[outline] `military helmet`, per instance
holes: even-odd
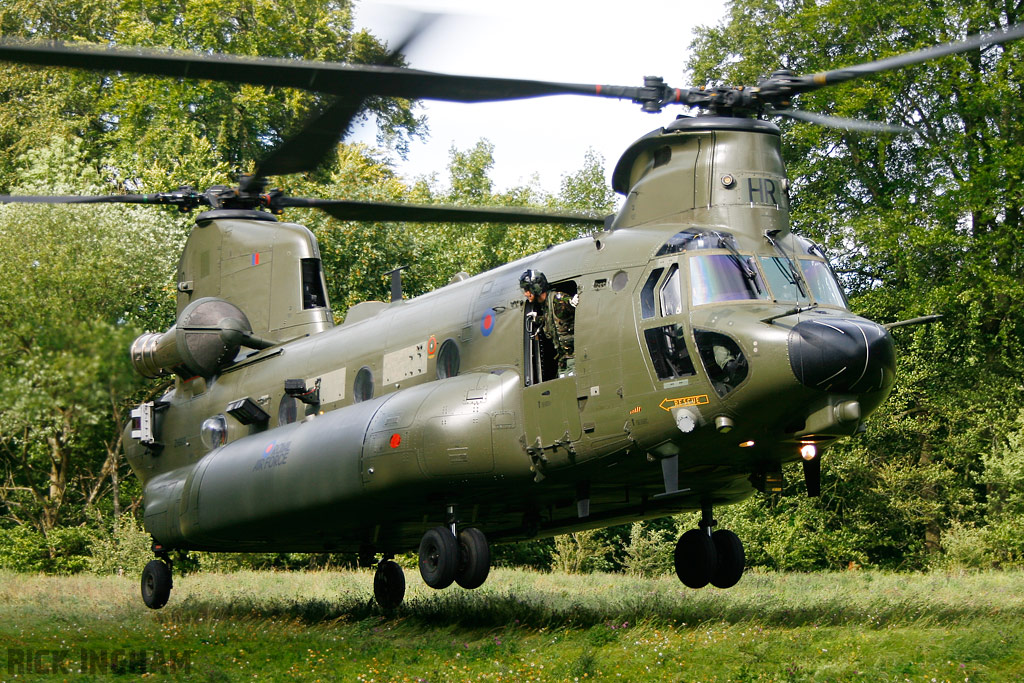
[[[522,274],[519,280],[521,289],[525,291],[531,291],[536,297],[549,290],[549,285],[545,275],[541,272],[533,269],[529,269]]]

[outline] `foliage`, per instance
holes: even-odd
[[[68,502],[78,510],[69,522],[82,523],[81,506],[92,504],[109,491],[109,475],[118,462],[120,430],[125,400],[142,387],[124,351],[143,328],[167,328],[173,312],[171,277],[183,235],[181,223],[171,215],[111,204],[85,213],[76,207],[0,206],[0,239],[6,245],[0,256],[0,335],[0,389],[7,398],[0,408],[0,497],[2,516],[10,521],[30,524],[46,536],[58,525]],[[26,193],[83,191],[101,193],[104,188],[95,169],[84,162],[80,144],[59,141],[25,156],[21,191]]]
[[[601,536],[601,529],[590,529],[554,537],[554,550],[551,556],[551,567],[553,571],[574,574],[589,573],[606,569],[609,566],[605,557],[611,549]]]
[[[331,99],[299,90],[237,84],[13,66],[8,65],[0,77],[0,120],[0,140],[15,156],[0,159],[0,188],[9,186],[13,173],[12,160],[24,152],[44,145],[53,136],[75,135],[86,140],[90,158],[111,158],[110,178],[135,186],[165,191],[168,177],[202,186],[230,180],[229,172],[247,169],[277,143],[298,131],[309,118],[329,104]],[[282,4],[264,0],[182,0],[159,4],[127,0],[111,2],[56,0],[44,3],[10,0],[0,4],[0,32],[7,36],[214,52],[361,63],[380,63],[387,46],[366,32],[353,30],[350,1],[295,0]],[[383,135],[402,147],[421,126],[408,102],[372,97],[369,110],[381,124]]]
[[[823,458],[825,492],[820,501],[751,502],[736,514],[755,528],[751,554],[766,566],[839,567],[845,562],[865,562],[887,567],[922,568],[937,560],[947,538],[951,547],[969,537],[981,540],[1006,523],[999,563],[1020,564],[1013,523],[989,503],[990,478],[1003,478],[1004,442],[1021,403],[1024,362],[1024,264],[1021,247],[1024,186],[1021,182],[1024,125],[1018,113],[1023,47],[1019,42],[933,61],[801,95],[798,107],[837,115],[897,122],[919,130],[917,136],[869,135],[782,120],[783,150],[792,183],[792,222],[795,228],[829,248],[856,312],[884,323],[937,312],[944,317],[938,325],[895,329],[899,381],[891,398],[868,422],[868,433],[830,448]],[[883,7],[843,0],[825,2],[734,0],[722,25],[700,29],[690,66],[695,82],[750,83],[782,66],[804,74],[847,66],[1002,27],[1021,20],[1020,7],[985,0],[924,2],[917,0]],[[822,542],[804,539],[824,533]]]
[[[628,575],[651,578],[669,574],[673,571],[673,558],[675,539],[671,537],[668,530],[651,528],[649,524],[642,522],[634,522],[630,527],[629,543],[624,550],[624,555],[621,559],[621,565]]]
[[[492,564],[496,567],[525,568],[541,571],[550,570],[555,541],[551,538],[545,538],[513,543],[491,545]]]
[[[83,527],[60,527],[52,529],[47,535],[23,525],[9,528],[0,528],[0,569],[30,572],[43,572],[53,574],[71,574],[80,572],[86,568],[89,541],[88,530]]]
[[[153,558],[152,539],[132,513],[123,513],[119,519],[115,519],[111,529],[101,526],[93,532],[90,542],[90,555],[87,563],[91,572],[98,574],[112,574],[133,576]]]

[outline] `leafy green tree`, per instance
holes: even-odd
[[[919,130],[917,136],[871,135],[783,121],[783,151],[792,181],[793,227],[827,246],[848,289],[854,311],[883,323],[938,312],[943,322],[932,326],[896,330],[899,380],[891,400],[868,422],[869,432],[825,453],[825,486],[834,486],[834,496],[804,505],[826,515],[829,538],[854,525],[869,531],[861,541],[869,562],[892,566],[925,566],[928,555],[939,550],[948,520],[985,524],[985,454],[991,454],[1021,403],[1020,375],[1024,367],[1024,262],[1021,255],[1022,176],[1024,128],[1018,109],[1024,77],[1021,45],[1008,43],[800,95],[798,105],[805,110],[901,123]],[[925,2],[918,0],[885,6],[838,0],[825,2],[734,0],[722,25],[700,30],[690,67],[696,82],[750,83],[782,66],[807,74],[868,61],[1006,26],[1022,19],[1020,6],[983,0]],[[768,527],[794,510],[788,504],[766,509]],[[843,561],[818,558],[814,567]]]
[[[174,292],[171,283],[184,233],[182,221],[172,214],[139,207],[108,205],[85,210],[71,206],[0,205],[0,239],[5,245],[0,260],[0,390],[6,398],[0,409],[0,514],[9,521],[30,525],[46,536],[73,510],[70,521],[81,521],[81,508],[108,493],[112,469],[119,467],[120,435],[125,398],[143,386],[129,365],[127,347],[142,329],[166,329],[173,320]],[[84,162],[81,146],[60,141],[26,156],[20,192],[70,192],[71,186],[99,194],[106,190],[97,170]]]
[[[46,143],[55,133],[83,138],[90,157],[111,159],[110,175],[117,181],[146,189],[165,190],[168,177],[202,186],[230,180],[231,172],[245,170],[327,105],[330,98],[292,89],[57,69],[5,66],[0,84],[0,141],[9,154],[0,156],[0,187],[10,186],[17,156]],[[235,54],[377,64],[387,52],[387,46],[366,32],[353,30],[351,1],[293,0],[281,4],[270,0],[181,0],[158,4],[129,0],[109,2],[58,0],[42,3],[8,0],[0,3],[0,31],[6,36]],[[383,134],[402,148],[421,124],[407,101],[371,97],[369,113],[381,123]]]

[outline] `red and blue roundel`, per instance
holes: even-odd
[[[483,314],[480,327],[482,335],[486,337],[490,335],[494,328],[496,313],[493,308],[488,308]]]

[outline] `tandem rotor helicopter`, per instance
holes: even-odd
[[[206,209],[198,214],[177,269],[177,322],[168,331],[141,335],[129,349],[134,366],[144,377],[173,376],[173,387],[157,400],[138,405],[124,431],[125,456],[144,487],[144,522],[157,557],[142,570],[142,597],[149,608],[164,607],[172,589],[171,550],[356,552],[364,566],[375,566],[374,595],[385,609],[402,603],[406,578],[393,556],[418,548],[420,576],[432,588],[479,587],[490,572],[490,542],[508,542],[699,510],[700,526],[681,535],[675,550],[676,573],[687,587],[732,587],[744,572],[744,546],[734,532],[716,527],[712,508],[780,489],[783,464],[802,461],[808,495],[819,494],[821,453],[834,441],[857,433],[894,386],[895,356],[889,328],[923,319],[880,325],[853,314],[821,248],[790,231],[787,178],[780,151],[780,129],[762,116],[782,115],[836,122],[790,109],[792,97],[824,86],[1022,37],[1023,26],[808,77],[781,70],[751,87],[674,88],[651,76],[640,87],[600,86],[441,74],[394,67],[0,41],[0,59],[22,63],[301,88],[338,96],[335,104],[257,165],[238,187],[90,197],[0,196],[2,202],[81,203],[126,202]],[[700,110],[643,136],[624,152],[613,173],[613,188],[626,198],[617,214],[606,219],[581,214],[373,203],[291,197],[265,187],[269,176],[312,170],[330,152],[370,95],[475,103],[558,94],[630,99],[651,113],[675,103]],[[315,237],[307,228],[277,218],[288,207],[316,207],[342,220],[599,224],[600,231],[407,300],[394,279],[391,302],[363,301],[335,325]]]

